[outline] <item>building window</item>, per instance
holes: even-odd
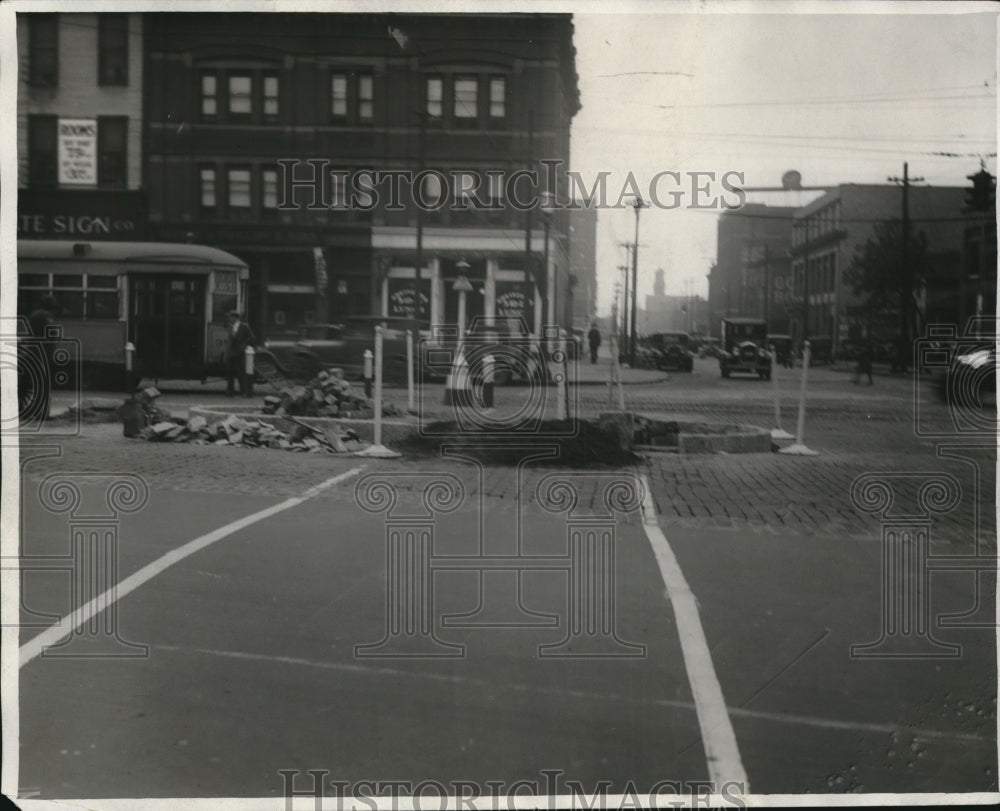
[[[454,83],[454,119],[476,120],[477,116],[477,97],[478,83],[476,77],[456,77]]]
[[[263,113],[265,117],[276,117],[279,112],[279,83],[278,76],[273,74],[268,74],[263,76]]]
[[[213,117],[217,115],[218,109],[218,99],[217,76],[213,73],[203,73],[201,79],[201,111],[203,116],[208,117]]]
[[[370,122],[373,118],[374,96],[374,87],[373,76],[363,74],[358,76],[358,120],[365,122]]]
[[[124,117],[100,117],[98,121],[98,185],[103,187],[122,188],[127,187],[127,141],[128,119]]]
[[[57,116],[35,115],[28,117],[28,178],[30,186],[56,186],[58,176],[57,141]]]
[[[262,180],[262,208],[266,210],[273,210],[277,209],[278,203],[278,174],[276,169],[264,169],[261,176]]]
[[[235,115],[250,115],[252,111],[252,84],[250,75],[230,75],[228,81],[228,91],[229,95],[228,104],[229,113]]]
[[[443,79],[440,77],[428,77],[426,81],[426,113],[428,117],[435,119],[441,119],[443,115]]]
[[[129,16],[125,14],[98,14],[98,85],[128,85],[128,36]]]
[[[58,82],[58,14],[30,14],[28,17],[29,83],[35,86],[56,86]]]
[[[496,119],[505,118],[506,114],[506,79],[503,77],[492,77],[490,80],[490,117]]]
[[[228,190],[228,207],[233,208],[249,208],[251,204],[251,171],[246,168],[233,168],[228,170],[227,182]]]
[[[348,83],[346,74],[333,74],[331,81],[331,113],[334,118],[346,118],[348,107]]]
[[[201,206],[204,208],[215,208],[217,203],[216,184],[216,172],[214,168],[210,167],[202,167],[200,170],[200,194]]]

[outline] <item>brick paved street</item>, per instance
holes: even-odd
[[[633,471],[648,473],[665,526],[712,527],[769,532],[792,528],[827,534],[879,538],[878,519],[858,511],[850,501],[850,487],[857,476],[874,471],[946,472],[956,477],[962,488],[962,502],[953,512],[935,519],[934,540],[965,548],[974,544],[976,468],[972,464],[936,455],[938,444],[989,442],[981,436],[926,437],[916,435],[914,419],[914,386],[908,378],[879,377],[874,387],[851,385],[851,374],[822,367],[811,369],[805,443],[820,454],[809,458],[767,454],[686,456],[650,452]],[[120,425],[85,425],[81,436],[62,443],[62,457],[31,463],[27,474],[37,477],[54,470],[129,470],[146,476],[156,488],[261,494],[291,494],[351,464],[351,460],[328,456],[226,447],[139,443],[121,438]],[[714,360],[699,360],[692,375],[643,372],[653,383],[635,382],[624,387],[627,408],[636,412],[679,413],[714,422],[742,422],[771,428],[774,414],[771,385],[755,379],[720,380]],[[980,462],[979,543],[995,547],[996,524],[993,500],[996,456],[987,449],[970,454]],[[948,407],[925,388],[918,392],[923,425],[941,433],[951,426]],[[781,371],[782,426],[794,433],[800,369]],[[213,393],[167,392],[163,396],[164,405],[183,415],[190,404],[209,402],[220,408],[232,402]],[[581,385],[576,392],[580,415],[587,418],[607,409],[607,391],[602,385]],[[515,480],[504,467],[486,471],[486,495],[511,500],[515,497]],[[426,387],[424,416],[446,418],[450,413],[439,385]],[[456,463],[420,457],[379,463],[384,468],[451,467]],[[531,396],[523,385],[497,389],[498,408]],[[386,388],[386,400],[405,408],[406,389]],[[546,392],[547,408],[554,408],[554,393]],[[44,441],[41,437],[26,439],[25,446]]]

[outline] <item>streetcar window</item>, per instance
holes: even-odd
[[[54,287],[66,287],[79,288],[83,287],[83,276],[75,274],[54,274]]]
[[[56,290],[54,295],[59,305],[59,316],[65,318],[84,318],[85,310],[85,297],[83,291],[62,291]]]
[[[44,273],[42,274],[33,274],[23,273],[19,275],[19,283],[21,287],[41,287],[48,288],[49,284],[49,275]]]
[[[109,292],[105,291],[100,292],[88,291],[86,297],[87,318],[102,319],[114,319],[118,318],[118,295],[117,291],[113,291]]]
[[[90,288],[117,288],[117,277],[113,275],[107,275],[87,274],[87,286]]]

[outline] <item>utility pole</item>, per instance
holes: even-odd
[[[534,324],[527,324],[529,297],[534,303],[533,275],[533,260],[531,246],[531,237],[532,219],[531,210],[529,206],[525,212],[525,247],[524,270],[524,301],[522,313],[529,335],[534,331]],[[534,112],[532,108],[528,113],[528,136],[526,169],[531,171],[533,160],[533,126]],[[537,320],[533,317],[532,321]]]
[[[421,288],[423,257],[423,214],[422,207],[418,204],[416,208],[416,248],[415,279],[416,317],[422,321],[424,314],[424,307]],[[426,159],[426,148],[427,110],[422,110],[418,112],[420,123],[418,150],[418,173],[424,171]]]
[[[802,292],[803,296],[802,311],[802,334],[801,339],[803,350],[809,333],[809,292],[808,288],[809,268],[809,218],[803,218],[804,238],[803,273],[803,281]]]
[[[637,198],[633,205],[635,213],[635,237],[633,245],[632,264],[632,292],[631,327],[629,362],[631,367],[635,369],[636,343],[637,292],[637,260],[639,233],[639,216],[641,209],[647,207],[641,198]]]
[[[622,290],[622,305],[620,311],[621,315],[619,352],[624,354],[628,332],[628,306],[629,302],[628,295],[628,265],[618,265],[618,270],[623,273],[624,284]]]
[[[770,292],[769,251],[769,247],[765,242],[764,249],[764,268],[763,315],[765,322],[769,329]]]
[[[924,178],[910,178],[908,174],[908,163],[904,162],[902,178],[888,177],[889,182],[901,183],[902,193],[901,275],[900,284],[900,340],[898,354],[898,366],[904,373],[908,368],[908,357],[911,345],[910,327],[911,323],[913,281],[909,257],[909,233],[910,229],[909,210],[909,187],[911,182],[921,182]]]

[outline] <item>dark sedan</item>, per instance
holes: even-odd
[[[687,372],[692,372],[694,355],[689,349],[689,334],[684,332],[664,332],[649,335],[644,342],[649,349],[654,353],[655,365],[659,370],[674,369]]]
[[[301,328],[297,338],[270,340],[258,351],[258,365],[264,374],[271,364],[281,375],[299,380],[309,380],[322,370],[334,367],[342,369],[346,378],[363,379],[365,350],[375,351],[375,327],[380,324],[385,328],[383,345],[384,379],[405,384],[407,355],[406,344],[406,331],[413,330],[415,368],[419,356],[420,322],[413,319],[372,316],[350,316],[337,323],[307,325]]]
[[[996,380],[997,362],[996,343],[964,343],[954,347],[948,366],[936,374],[936,382],[940,393],[951,405],[966,408],[996,408]]]

